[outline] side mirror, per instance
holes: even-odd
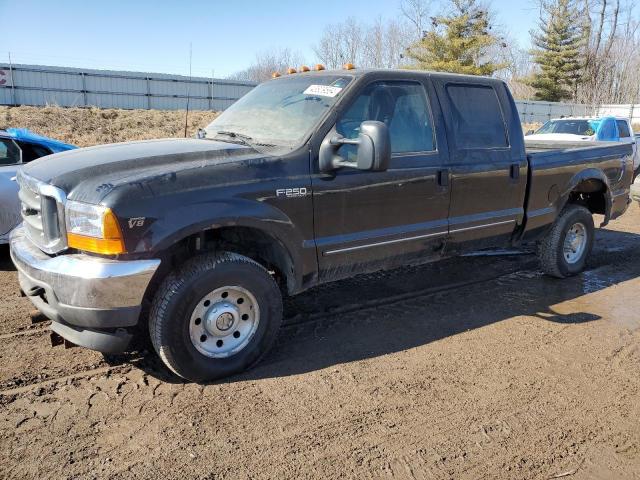
[[[387,125],[378,121],[364,121],[360,126],[360,132],[357,139],[348,139],[339,135],[329,136],[322,142],[319,153],[320,171],[329,172],[344,167],[355,168],[368,171],[384,171],[388,169],[391,156],[391,147],[390,136]],[[348,161],[337,154],[338,147],[345,144],[357,146],[357,158],[355,162]]]
[[[534,130],[531,129],[527,131],[525,135],[526,136],[534,134]]]

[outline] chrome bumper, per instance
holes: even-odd
[[[97,344],[92,336],[109,334],[105,329],[120,329],[137,325],[143,298],[152,277],[160,264],[160,260],[121,261],[80,254],[63,255],[52,257],[42,252],[26,236],[22,225],[12,232],[10,239],[11,257],[17,269],[21,288],[37,308],[54,322],[52,329],[74,343],[102,351],[117,351],[122,349],[126,335],[122,330],[118,332],[119,336],[114,345],[105,344],[103,336]]]

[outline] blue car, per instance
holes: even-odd
[[[11,128],[6,130],[0,130],[0,244],[8,242],[9,232],[20,223],[21,219],[20,203],[18,199],[18,187],[15,181],[16,173],[21,166],[31,161],[44,156],[76,148],[76,147],[53,139],[38,135],[26,129],[19,129]]]

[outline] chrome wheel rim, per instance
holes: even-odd
[[[211,358],[225,358],[236,354],[245,348],[256,332],[260,319],[260,314],[257,301],[251,292],[239,286],[227,286],[213,290],[202,298],[194,309],[189,322],[189,331],[191,342],[199,353]]]
[[[568,264],[576,264],[582,257],[586,248],[587,242],[587,230],[584,224],[579,222],[574,224],[573,224],[566,234],[563,246],[563,253],[565,260]]]

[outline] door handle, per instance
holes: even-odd
[[[518,180],[520,176],[520,165],[521,164],[517,163],[515,164],[511,164],[510,169],[510,175],[511,179]]]
[[[439,170],[437,173],[437,182],[439,186],[444,187],[448,187],[449,185],[449,173],[448,169],[443,169],[445,170]]]

